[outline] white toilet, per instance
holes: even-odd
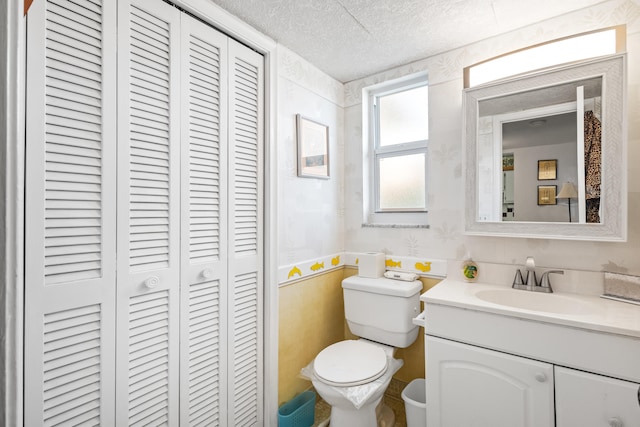
[[[383,278],[366,278],[353,275],[342,282],[346,318],[350,331],[361,339],[342,341],[329,346],[320,352],[314,360],[313,366],[314,372],[313,385],[321,397],[332,406],[330,422],[330,427],[365,427],[393,425],[393,412],[380,403],[392,376],[387,373],[396,348],[406,348],[414,342],[419,332],[419,327],[413,324],[412,319],[420,313],[420,303],[419,299],[423,284],[419,281],[407,282]],[[355,396],[367,396],[364,401],[359,401],[359,409],[353,402]]]

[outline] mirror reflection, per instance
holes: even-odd
[[[516,221],[520,222],[581,223],[600,223],[600,190],[602,166],[601,152],[602,76],[598,76],[482,100],[478,102],[478,142],[477,160],[478,199],[477,221],[486,222]]]

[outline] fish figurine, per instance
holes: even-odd
[[[337,257],[332,258],[331,263],[332,266],[338,266],[340,262],[340,255],[336,256]]]
[[[431,262],[426,262],[422,263],[418,262],[415,265],[415,269],[422,272],[429,272],[431,269]]]
[[[301,277],[302,277],[302,273],[300,269],[296,266],[294,266],[290,271],[288,275],[288,279],[292,278],[295,274],[297,274]]]
[[[309,268],[313,271],[317,271],[321,269],[324,269],[324,262],[321,263],[317,262]]]
[[[401,261],[394,261],[391,259],[387,259],[385,262],[386,267],[391,268],[392,268],[396,267],[401,268]]]

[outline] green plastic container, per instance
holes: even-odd
[[[281,406],[278,411],[278,423],[279,427],[310,427],[314,424],[315,410],[315,404],[316,396],[314,392],[310,391],[305,391]]]

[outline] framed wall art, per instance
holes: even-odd
[[[538,180],[553,180],[557,179],[557,159],[550,160],[538,160]]]
[[[538,188],[538,200],[537,205],[555,205],[557,204],[556,200],[556,196],[557,186],[555,185],[539,185]]]
[[[329,179],[330,174],[329,163],[329,130],[328,126],[306,118],[297,113],[296,118],[297,130],[298,166],[297,170],[299,177]]]

